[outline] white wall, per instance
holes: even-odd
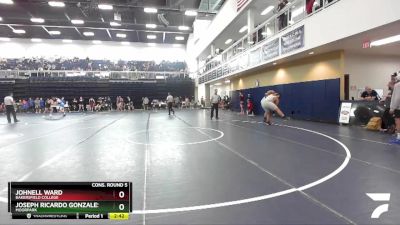
[[[357,89],[362,89],[366,86],[370,86],[375,89],[384,89],[384,95],[386,95],[388,90],[387,85],[390,80],[390,75],[395,72],[400,70],[400,57],[389,56],[385,56],[363,55],[349,52],[345,52],[345,69],[344,67],[345,74],[350,74],[350,86],[353,86],[350,90],[350,98],[353,97],[357,100],[359,98],[358,94]]]
[[[193,34],[194,40],[199,40],[204,34],[204,33],[210,25],[212,21],[213,20],[197,19],[196,19],[193,24]]]
[[[230,89],[230,84],[224,84],[216,86],[215,85],[211,87],[210,88],[210,93],[213,94],[216,88],[218,90],[218,94],[222,97],[226,96],[224,95],[230,96],[230,92],[231,88]]]
[[[200,97],[206,98],[206,89],[205,84],[199,84],[198,87],[198,91],[197,89],[198,95],[197,93],[198,99],[196,100],[200,100],[202,98]]]
[[[194,73],[197,72],[198,68],[197,57],[196,57],[192,54],[191,49],[193,49],[194,43],[196,41],[194,35],[195,34],[190,34],[188,38],[187,44],[186,47],[186,64],[187,62],[188,69],[190,73]]]
[[[89,41],[75,41],[70,44],[62,43],[62,40],[45,40],[41,43],[33,43],[28,39],[11,39],[11,42],[0,42],[0,58],[11,58],[34,57],[43,57],[47,58],[58,57],[72,58],[73,57],[84,58],[89,57],[90,59],[127,60],[156,61],[168,60],[171,61],[185,61],[186,57],[185,46],[178,47],[168,44],[159,44],[155,47],[151,47],[144,43],[132,43],[128,46],[124,46],[117,42],[104,42],[100,45],[95,45]]]

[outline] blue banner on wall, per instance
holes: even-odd
[[[269,42],[262,47],[262,50],[263,60],[266,61],[268,60],[276,57],[279,56],[279,38],[278,38],[274,40],[270,42]]]
[[[249,57],[249,66],[253,66],[259,64],[261,61],[261,55],[260,57],[261,48],[259,48],[255,50],[250,52]]]
[[[304,25],[286,34],[281,37],[281,54],[285,54],[304,47]]]

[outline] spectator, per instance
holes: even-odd
[[[74,98],[72,103],[73,111],[77,111],[78,107],[78,100],[75,98]]]
[[[79,99],[79,111],[82,112],[84,111],[84,98],[81,96]]]
[[[4,113],[5,109],[5,104],[4,103],[0,103],[0,113]]]
[[[28,101],[29,112],[33,112],[34,114],[35,110],[35,105],[34,100],[30,97]]]
[[[96,102],[95,102],[94,98],[90,98],[89,101],[89,107],[88,111],[93,111],[91,112],[95,111],[95,106]]]
[[[395,140],[395,144],[396,143],[400,144],[400,82],[399,82],[395,84],[394,87],[391,99],[390,110],[390,114],[394,114],[395,118],[396,130],[397,135]]]
[[[397,73],[396,73],[392,75],[391,74],[391,79],[389,83],[388,82],[388,87],[389,91],[388,94],[383,102],[384,102],[385,110],[382,116],[382,118],[381,131],[384,132],[393,133],[395,128],[394,129],[395,124],[395,120],[390,112],[390,107],[392,95],[394,88],[395,84],[398,82]]]
[[[361,99],[363,100],[370,101],[374,101],[379,100],[379,97],[376,91],[371,88],[372,87],[367,86],[366,85],[365,90],[361,95]]]
[[[390,104],[392,93],[394,89],[394,87],[397,82],[397,73],[393,73],[395,74],[391,75],[391,79],[388,84],[387,87],[388,85],[388,93],[385,99],[385,105],[387,106],[391,105]]]
[[[254,105],[250,97],[248,100],[247,98],[247,115],[250,116],[254,116]]]
[[[278,18],[278,24],[279,30],[280,30],[286,27],[287,25],[288,20],[288,16],[287,12],[283,12]],[[288,0],[279,0],[277,9],[278,11],[278,13],[288,4]]]
[[[42,99],[44,98],[40,98],[40,111],[42,114],[45,110],[45,105],[46,105],[44,100]]]

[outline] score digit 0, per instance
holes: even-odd
[[[119,192],[119,196],[122,200],[125,196],[125,193],[122,191]]]

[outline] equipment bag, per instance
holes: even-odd
[[[366,127],[369,130],[375,131],[379,131],[381,128],[382,123],[382,119],[379,117],[372,117],[369,121]]]

